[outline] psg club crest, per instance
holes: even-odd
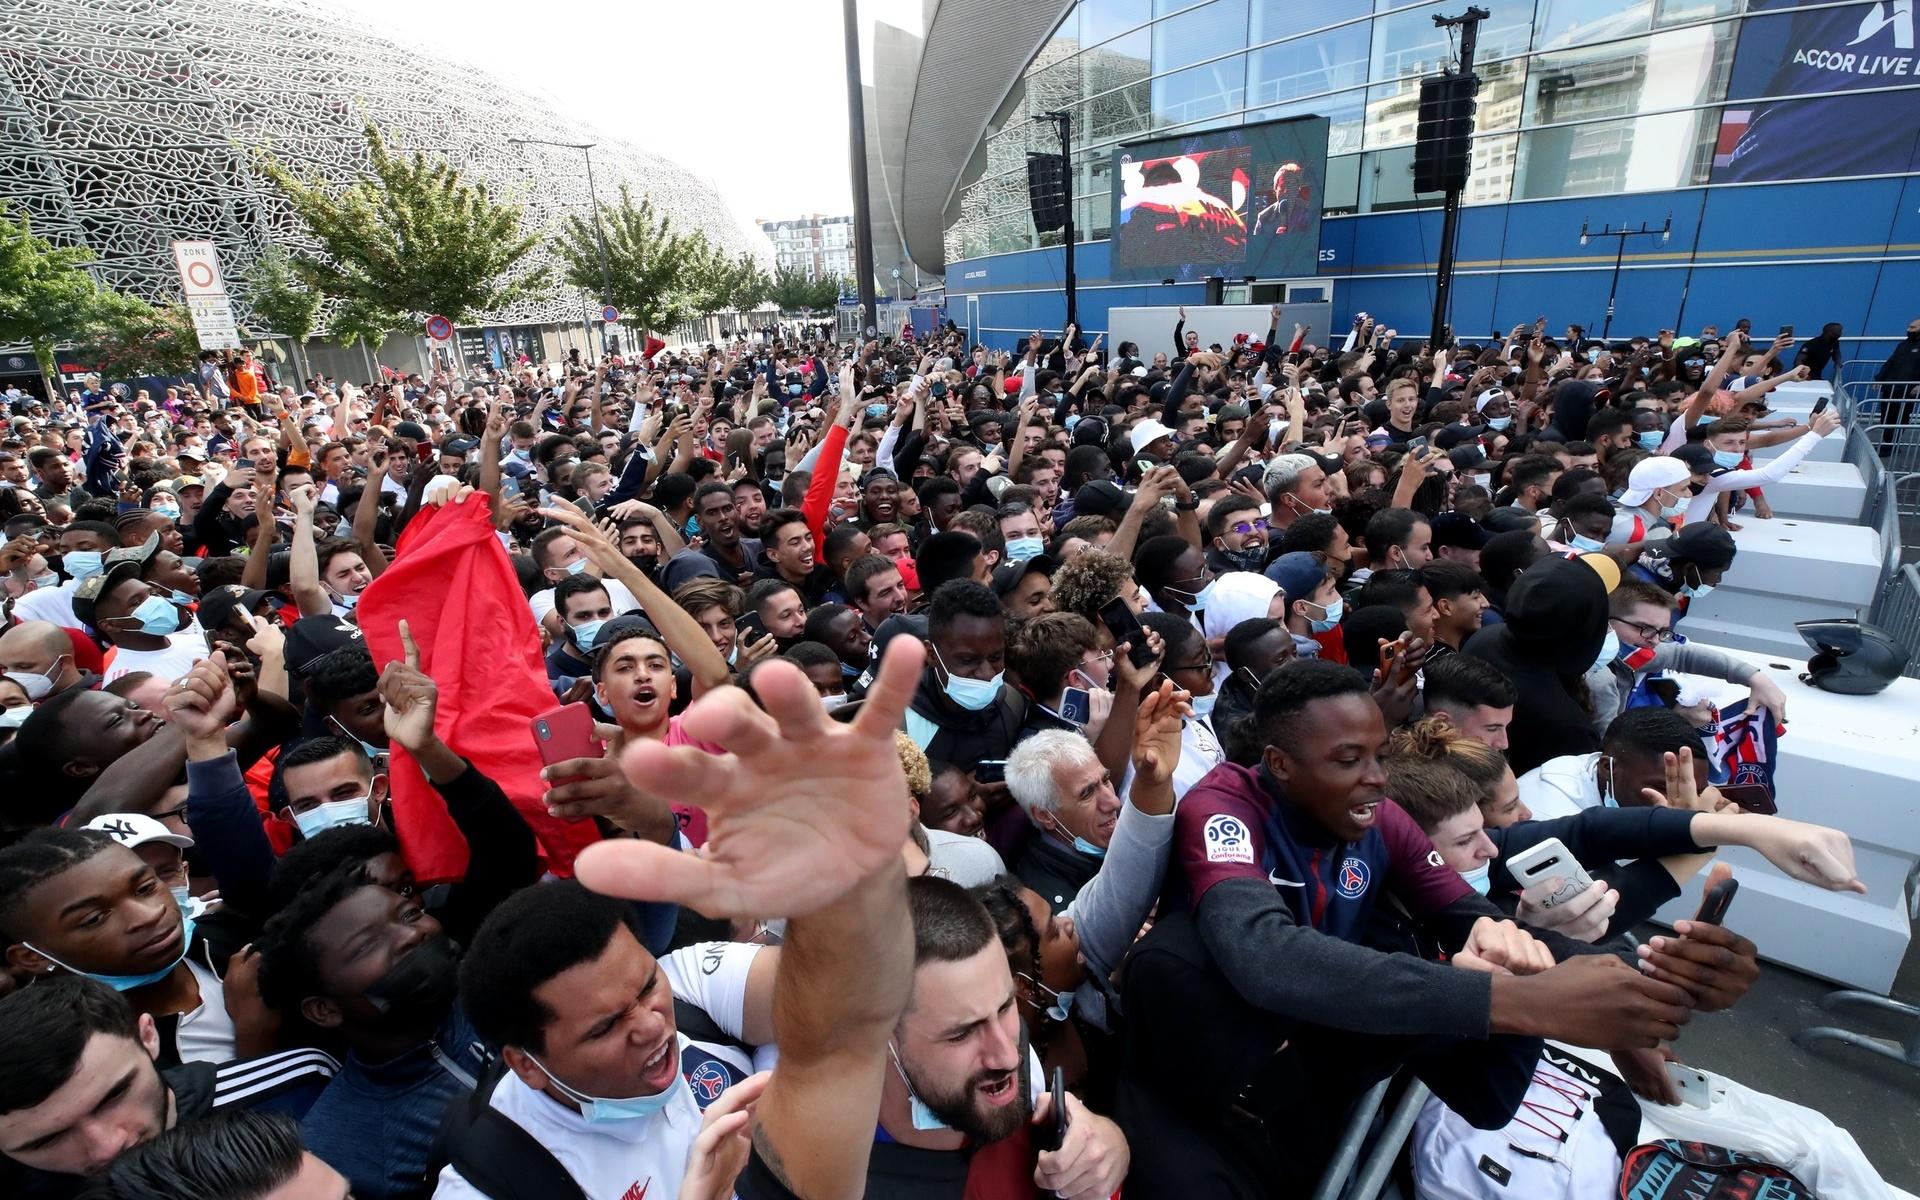
[[[702,1062],[687,1075],[687,1081],[702,1109],[719,1097],[729,1084],[728,1076],[717,1064],[710,1060]]]
[[[1349,856],[1341,863],[1336,876],[1336,887],[1340,894],[1349,899],[1357,899],[1365,893],[1370,882],[1370,869],[1364,861],[1357,857]]]

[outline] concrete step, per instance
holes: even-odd
[[[1850,463],[1804,460],[1778,482],[1765,486],[1764,493],[1777,518],[1802,518],[1852,524],[1859,522],[1865,510],[1868,491],[1859,469]]]
[[[1793,628],[1794,621],[1821,618],[1865,618],[1865,609],[1814,602],[1797,601],[1729,591],[1723,588],[1693,606],[1680,627],[1689,639],[1773,660],[1803,657],[1809,650]]]
[[[1845,458],[1846,431],[1844,427],[1829,434],[1810,452],[1805,461],[1816,462],[1842,462]],[[1752,450],[1751,457],[1757,461],[1774,458],[1794,443],[1790,441],[1779,445]],[[1796,415],[1804,417],[1805,413],[1785,415]]]
[[[1744,513],[1735,521],[1740,527],[1733,535],[1738,553],[1719,590],[1732,590],[1857,606],[1870,605],[1879,584],[1883,551],[1877,531],[1862,526],[1780,517],[1765,521]]]

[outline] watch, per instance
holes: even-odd
[[[1194,497],[1186,501],[1181,501],[1176,499],[1175,508],[1180,511],[1192,511],[1197,510],[1200,502],[1198,498]]]

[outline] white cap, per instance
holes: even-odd
[[[1163,437],[1171,437],[1175,431],[1156,420],[1149,418],[1135,425],[1130,432],[1129,436],[1131,447],[1135,453],[1142,451],[1147,445]]]
[[[1494,399],[1506,394],[1503,388],[1494,387],[1485,390],[1479,394],[1475,401],[1475,412],[1481,412]]]
[[[1646,504],[1655,490],[1685,482],[1690,478],[1691,470],[1682,460],[1668,456],[1656,456],[1644,459],[1635,465],[1630,472],[1628,486],[1621,495],[1620,502],[1624,507],[1636,507]]]
[[[160,842],[184,849],[195,845],[192,838],[173,832],[157,820],[144,814],[130,813],[111,813],[94,818],[85,825],[84,829],[105,832],[117,842],[129,848],[152,842]]]

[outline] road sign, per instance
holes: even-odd
[[[426,323],[426,332],[431,339],[441,342],[449,340],[453,333],[453,324],[448,318],[438,315],[430,316]]]
[[[173,241],[172,248],[182,284],[184,296],[195,327],[197,340],[202,349],[241,349],[242,345],[226,291],[214,243],[206,240]]]
[[[610,324],[618,322],[620,315],[618,309],[611,305],[602,308],[601,315],[603,322]]]

